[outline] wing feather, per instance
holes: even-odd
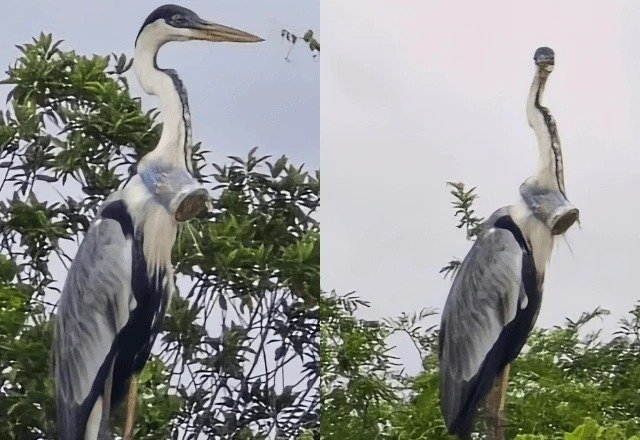
[[[84,426],[75,426],[88,415],[102,390],[113,359],[108,359],[117,333],[128,320],[131,297],[132,242],[117,220],[99,217],[87,233],[70,268],[59,304],[56,319],[56,333],[54,345],[56,389],[58,404],[58,427],[61,438],[74,438],[77,432],[84,432]]]
[[[471,399],[476,403],[478,391],[473,382],[488,354],[498,339],[505,326],[515,318],[520,303],[527,300],[522,280],[523,250],[511,231],[500,228],[491,228],[483,232],[476,241],[462,264],[453,284],[443,312],[440,335],[440,362],[441,402],[443,414],[448,427],[455,432],[461,413],[466,410]]]

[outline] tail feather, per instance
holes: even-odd
[[[496,377],[501,373],[505,366],[496,356],[488,356],[479,372],[467,382],[449,375],[441,368],[441,407],[444,419],[449,433],[456,435],[465,440],[471,438],[476,414],[478,407],[491,389]]]
[[[69,402],[59,396],[57,399],[57,428],[58,440],[84,440],[87,433],[93,433],[89,440],[112,440],[113,436],[110,427],[108,402],[107,407],[103,407],[103,403],[102,398],[92,405],[79,405],[74,402]],[[95,413],[85,410],[85,408],[96,409]]]
[[[59,440],[75,440],[79,438],[84,439],[84,429],[81,430],[78,424],[80,417],[80,409],[79,405],[67,401],[58,394],[57,401],[57,432]]]

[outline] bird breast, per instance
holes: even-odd
[[[539,279],[544,280],[545,271],[550,259],[554,241],[553,235],[547,225],[537,218],[527,206],[523,203],[519,203],[510,207],[510,214],[516,224],[520,229],[533,255],[534,262]]]

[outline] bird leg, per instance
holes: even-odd
[[[125,428],[124,433],[123,440],[133,440],[133,432],[137,399],[137,375],[134,374],[131,378],[129,386],[127,401],[127,406]]]
[[[495,379],[493,385],[486,398],[484,406],[487,440],[505,440],[505,412],[506,394],[510,367],[508,364],[500,374]]]
[[[99,433],[98,440],[109,440],[113,438],[111,431],[110,424],[110,416],[111,400],[113,377],[113,363],[106,380],[102,399],[103,411]]]

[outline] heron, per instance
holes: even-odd
[[[254,43],[264,40],[252,34],[205,20],[189,9],[174,5],[164,5],[153,11],[144,22],[136,38],[133,70],[145,93],[157,96],[163,116],[163,128],[157,146],[140,160],[135,174],[126,185],[106,198],[86,234],[69,269],[58,306],[53,347],[57,410],[57,424],[60,440],[89,440],[111,438],[110,414],[127,396],[127,417],[124,437],[131,437],[135,407],[136,378],[148,359],[155,339],[175,288],[171,252],[177,233],[177,225],[196,216],[207,203],[208,193],[193,176],[192,157],[191,122],[186,90],[175,71],[158,67],[156,60],[159,49],[167,42],[197,40],[216,42]]]
[[[482,225],[475,241],[456,274],[442,314],[439,339],[440,393],[442,414],[449,432],[465,439],[470,438],[477,407],[508,370],[508,366],[520,353],[536,321],[540,309],[545,274],[551,255],[555,236],[562,235],[578,220],[579,212],[566,197],[561,146],[555,121],[550,112],[541,102],[547,80],[554,68],[555,58],[553,50],[547,47],[539,47],[534,54],[535,74],[527,100],[526,111],[528,122],[535,133],[539,149],[538,174],[527,179],[519,188],[520,198],[515,204],[498,209]],[[500,400],[504,403],[505,383]]]

